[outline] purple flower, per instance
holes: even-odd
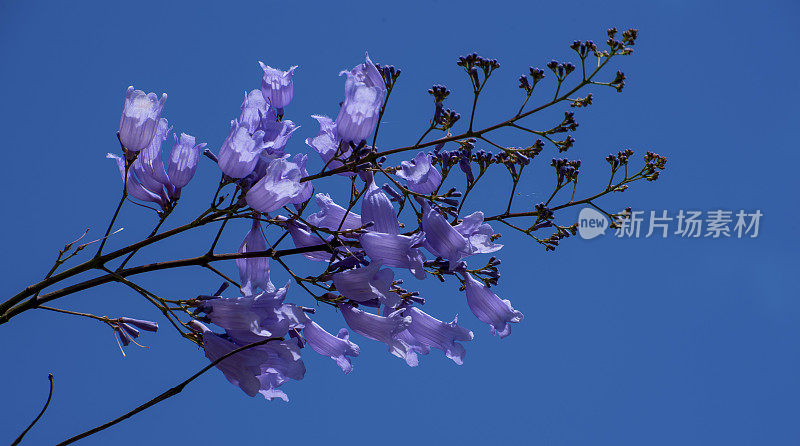
[[[353,212],[349,212],[345,209],[334,202],[328,194],[316,194],[315,199],[320,210],[316,213],[310,215],[307,219],[308,223],[315,226],[325,228],[334,231],[340,230],[343,231],[349,231],[357,229],[362,226],[362,221],[361,216]]]
[[[137,152],[147,147],[152,140],[156,132],[163,107],[167,98],[165,92],[159,99],[154,92],[146,94],[140,90],[134,90],[133,86],[129,86],[126,92],[119,128],[119,138],[124,148],[130,151]]]
[[[462,259],[472,253],[472,249],[468,240],[461,234],[435,209],[424,203],[423,208],[422,228],[426,236],[426,248],[433,254],[448,260],[451,266],[451,270]]]
[[[301,182],[301,189],[296,196],[289,201],[297,206],[308,201],[312,197],[314,190],[313,184],[309,181]],[[294,163],[299,171],[299,175],[301,178],[308,176],[306,165],[307,161],[307,155],[298,153],[292,157],[292,163]]]
[[[260,212],[268,213],[276,210],[291,202],[299,202],[298,197],[302,198],[301,194],[305,193],[308,185],[298,182],[303,176],[299,165],[284,158],[271,160],[267,168],[265,175],[254,185],[250,189],[245,196],[247,204],[252,208]],[[304,157],[303,160],[302,158],[304,170]]]
[[[281,157],[285,154],[283,150],[294,131],[300,128],[290,120],[279,120],[274,109],[269,109],[263,116],[259,124],[259,129],[264,131],[265,153],[272,157]]]
[[[158,331],[158,324],[157,322],[135,319],[124,317],[119,318],[119,320],[124,323],[131,325],[143,330],[154,332]]]
[[[269,271],[269,257],[256,257],[254,258],[244,258],[236,259],[236,264],[238,268],[242,285],[241,290],[245,296],[255,294],[257,289],[270,292],[275,290],[274,285],[270,282]],[[268,250],[267,243],[261,231],[261,226],[259,220],[254,217],[250,230],[245,237],[239,249],[239,253],[262,251]]]
[[[233,340],[242,345],[256,341],[261,337],[270,336],[286,336],[291,329],[302,329],[308,319],[303,310],[296,305],[284,302],[287,290],[285,286],[273,291],[265,291],[256,295],[244,296],[232,298],[214,297],[203,300],[200,308],[211,322],[226,330],[227,335]]]
[[[457,325],[457,316],[451,323],[446,323],[437,319],[414,307],[410,307],[405,310],[403,314],[412,318],[412,322],[408,329],[409,334],[417,341],[424,346],[436,348],[444,351],[447,357],[453,360],[456,364],[461,365],[466,352],[464,346],[455,341],[471,341],[474,337],[471,331]]]
[[[216,367],[221,370],[228,381],[239,387],[249,396],[255,396],[261,390],[262,385],[258,378],[261,373],[261,365],[267,361],[267,354],[262,350],[255,348],[250,348],[233,355],[220,362]],[[194,328],[202,332],[202,341],[206,357],[213,362],[240,346],[214,333],[200,322],[193,320],[189,324]]]
[[[492,334],[497,334],[502,338],[510,335],[510,328],[509,323],[517,323],[522,320],[523,314],[512,307],[510,300],[502,300],[484,284],[474,279],[470,274],[465,272],[464,274],[465,282],[465,288],[468,306],[478,319],[490,325]]]
[[[238,121],[239,122],[247,125],[249,129],[256,129],[261,123],[263,117],[267,115],[267,104],[260,90],[255,89],[249,93],[245,93],[245,97],[241,107],[241,112]]]
[[[349,334],[347,330],[343,328],[339,331],[337,336],[332,335],[315,322],[311,321],[304,326],[303,335],[308,344],[313,350],[322,355],[332,358],[345,373],[351,373],[353,366],[348,356],[353,357],[358,356],[360,352],[359,346],[349,340]]]
[[[231,129],[229,135],[223,143],[219,151],[218,160],[218,164],[223,173],[232,178],[243,178],[250,174],[254,169],[264,148],[263,140],[264,134],[263,130],[258,130],[251,134],[250,129],[246,123],[240,123],[235,120],[231,122]]]
[[[431,163],[431,157],[423,152],[420,152],[413,160],[401,162],[401,168],[397,173],[398,176],[406,180],[408,189],[414,192],[422,194],[430,194],[436,191],[440,184],[442,178],[439,172]]]
[[[157,204],[163,208],[166,204],[165,200],[162,196],[152,192],[145,188],[137,179],[134,174],[134,170],[133,166],[128,170],[126,179],[125,167],[123,159],[116,155],[109,152],[106,157],[115,160],[119,171],[125,185],[127,193],[132,197],[138,200],[152,202]]]
[[[280,110],[287,106],[291,101],[293,96],[293,86],[292,75],[297,66],[290,67],[288,71],[282,71],[268,66],[259,61],[260,66],[264,71],[261,87],[262,94],[267,103],[272,107]]]
[[[195,145],[196,139],[192,136],[181,132],[180,139],[174,134],[175,143],[170,153],[167,171],[169,179],[174,187],[179,190],[188,184],[193,177],[196,171],[200,154],[207,143],[203,143]]]
[[[420,233],[410,236],[369,232],[361,236],[360,241],[362,247],[368,256],[375,262],[379,262],[388,267],[407,268],[419,279],[424,279],[426,275],[423,265],[424,257],[417,247],[423,243],[425,237],[424,233]]]
[[[400,233],[398,220],[391,202],[385,193],[372,182],[362,201],[361,208],[361,216],[362,222],[374,222],[369,231],[392,234],[398,234]]]
[[[316,119],[320,126],[320,131],[315,137],[306,139],[305,143],[316,151],[325,163],[329,170],[335,169],[343,166],[342,160],[332,160],[337,154],[339,159],[348,159],[352,154],[352,149],[348,143],[342,143],[338,136],[335,123],[328,116],[312,115],[312,118]],[[339,175],[348,176],[354,176],[355,172],[340,172]]]
[[[150,144],[142,151],[137,159],[141,170],[137,171],[137,175],[144,186],[153,192],[163,195],[162,185],[166,189],[171,197],[174,192],[174,187],[164,168],[162,156],[162,144],[166,139],[168,134],[172,129],[165,118],[159,119],[156,132]]]
[[[313,232],[305,223],[292,219],[288,219],[282,216],[277,216],[278,219],[283,221],[282,225],[286,228],[290,235],[296,248],[300,248],[324,244],[332,238],[332,235],[324,239],[319,235]],[[332,254],[323,250],[303,253],[303,256],[310,260],[319,261],[330,261]]]
[[[469,240],[472,250],[472,254],[483,253],[491,253],[499,250],[504,246],[501,244],[495,244],[492,240],[492,236],[494,232],[491,226],[487,223],[483,222],[484,217],[483,212],[478,211],[465,217],[462,222],[453,228]]]
[[[347,80],[345,86],[345,99],[340,109],[336,122],[337,135],[344,141],[358,143],[368,137],[374,130],[377,124],[378,114],[387,92],[383,79],[375,66],[366,54],[365,63],[358,65],[349,71],[344,71],[339,74],[347,74]]]
[[[369,266],[347,270],[333,274],[332,278],[337,291],[343,296],[353,301],[360,302],[366,302],[377,299],[381,302],[385,302],[386,298],[385,293],[388,293],[390,287],[395,273],[390,269],[380,269],[381,265],[377,262],[373,262]]]
[[[394,311],[385,317],[365,312],[347,304],[339,304],[339,308],[348,326],[354,331],[370,339],[385,343],[389,346],[390,353],[405,360],[409,366],[415,366],[419,363],[416,354],[407,343],[397,338],[397,335],[406,330],[411,323],[411,317],[403,316],[401,310]]]

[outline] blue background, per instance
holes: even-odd
[[[118,150],[115,135],[126,86],[170,94],[164,113],[176,130],[193,134],[217,151],[246,91],[260,86],[259,60],[279,68],[297,64],[294,99],[286,116],[303,125],[288,146],[289,152],[310,151],[301,141],[318,130],[309,114],[335,115],[344,89],[337,72],[359,63],[366,49],[376,61],[404,70],[382,125],[381,147],[412,144],[428,121],[432,102],[425,89],[444,82],[454,91],[447,104],[466,114],[471,90],[455,58],[473,50],[502,62],[479,106],[478,125],[493,123],[515,111],[521,98],[516,79],[531,65],[543,67],[551,58],[575,60],[568,46],[574,39],[604,41],[607,26],[641,29],[636,55],[614,61],[630,78],[624,94],[596,88],[594,105],[575,114],[581,124],[570,157],[584,160],[578,196],[590,195],[608,180],[604,155],[628,147],[667,154],[669,168],[657,183],[641,183],[601,202],[609,209],[762,210],[761,233],[757,239],[616,239],[608,235],[589,241],[570,238],[554,254],[505,230],[501,285],[496,289],[526,315],[507,339],[498,340],[472,315],[454,284],[425,283],[426,311],[447,320],[455,314],[477,335],[461,368],[436,351],[413,369],[385,352],[385,346],[355,336],[362,349],[351,375],[344,376],[332,361],[306,350],[307,378],[284,386],[290,403],[248,397],[212,370],[179,395],[86,441],[82,444],[312,444],[399,444],[418,443],[586,445],[800,444],[800,307],[797,277],[798,220],[797,81],[798,4],[790,1],[535,2],[231,2],[200,6],[198,2],[0,2],[0,117],[3,146],[3,204],[0,296],[9,296],[43,276],[60,247],[90,227],[95,236],[103,231],[119,194],[119,175],[105,152]],[[34,417],[46,397],[46,373],[56,374],[55,397],[43,420],[29,434],[27,444],[51,444],[119,415],[195,372],[207,362],[200,350],[179,338],[142,298],[122,286],[107,285],[55,302],[63,308],[159,320],[163,330],[140,338],[150,349],[129,347],[123,359],[109,329],[90,320],[40,311],[26,312],[0,328],[0,441],[10,441]],[[187,269],[136,278],[163,295],[186,298],[215,290],[220,280],[201,269]],[[216,185],[218,171],[205,159],[169,224],[188,220],[205,206]],[[142,252],[133,263],[199,255],[213,233],[201,230]],[[542,202],[553,184],[548,146],[521,191],[519,205]],[[148,233],[155,216],[140,207],[126,206],[119,221],[126,229],[109,243],[119,247]],[[499,175],[466,207],[492,209],[509,179]],[[322,306],[317,317],[331,332],[344,325],[339,315]],[[220,249],[233,252],[247,228],[235,224]],[[559,111],[529,121],[534,128],[545,128]],[[294,286],[289,300],[311,306],[310,299]],[[531,143],[524,135],[501,135],[514,146]],[[341,190],[342,179],[320,183],[318,190]],[[287,275],[273,264],[273,281],[283,284]],[[540,87],[539,100],[552,90],[552,75]],[[577,207],[562,214],[575,220]],[[234,263],[219,266],[234,274]],[[299,271],[309,271],[298,258]]]

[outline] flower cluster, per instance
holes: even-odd
[[[474,332],[460,325],[457,315],[449,323],[422,310],[427,299],[402,280],[437,279],[464,293],[464,302],[478,320],[488,325],[490,333],[504,339],[524,315],[496,293],[500,260],[493,256],[481,267],[469,266],[479,256],[503,249],[490,222],[500,222],[535,239],[549,251],[576,232],[577,225],[559,226],[554,211],[582,201],[574,199],[582,161],[554,158],[550,164],[556,171],[555,190],[546,201],[518,213],[511,210],[522,173],[545,150],[545,139],[563,153],[576,142],[569,134],[559,141],[550,136],[578,130],[572,111],[544,130],[529,129],[516,123],[540,108],[524,111],[533,90],[545,77],[545,71],[534,67],[517,81],[527,97],[513,118],[482,130],[473,130],[477,100],[499,62],[471,53],[457,60],[472,82],[474,97],[467,132],[452,137],[452,129],[461,116],[442,105],[451,92],[441,84],[428,89],[436,104],[430,126],[415,145],[381,152],[376,146],[379,123],[400,72],[393,67],[376,64],[366,54],[363,62],[344,72],[344,96],[335,119],[321,114],[311,116],[319,123],[319,133],[304,140],[324,165],[318,173],[309,176],[307,155],[291,142],[299,127],[285,117],[294,96],[294,66],[285,71],[260,63],[263,73],[260,88],[246,92],[240,109],[218,151],[206,149],[187,133],[174,137],[175,143],[164,164],[161,146],[172,128],[161,114],[167,97],[128,88],[118,134],[123,156],[108,154],[117,162],[125,187],[124,196],[159,205],[162,223],[195,173],[201,152],[217,165],[221,179],[210,209],[186,228],[223,221],[208,254],[186,262],[211,269],[227,281],[217,293],[184,300],[164,300],[146,292],[182,334],[202,346],[206,355],[229,381],[251,396],[288,399],[281,386],[305,377],[304,351],[310,350],[332,359],[347,374],[361,350],[350,338],[351,333],[385,344],[388,352],[414,367],[435,348],[457,364],[462,364]],[[616,30],[609,30],[609,51],[600,51],[593,42],[573,42],[581,64],[552,61],[546,65],[556,78],[556,96],[546,107],[561,102],[572,107],[588,107],[593,97],[558,96],[562,84],[573,71],[584,77],[578,86],[603,85],[620,89],[626,77],[620,72],[607,84],[590,80],[614,54],[629,54],[637,34],[633,29],[623,33],[622,41],[615,40]],[[480,210],[461,213],[467,196],[492,165],[510,173],[512,184],[504,212],[493,216]],[[655,180],[667,162],[664,157],[648,151],[643,170],[629,177],[627,167],[632,150],[608,156],[613,175],[603,194],[626,189],[628,183],[640,179]],[[250,227],[237,252],[218,257],[213,251],[228,220],[249,219]],[[347,328],[329,331],[313,319],[316,310],[293,303],[295,291],[305,293],[340,314]],[[504,147],[488,138],[489,131],[505,126],[539,136],[527,147]],[[324,176],[349,183],[350,200],[340,200],[314,188]],[[145,322],[121,319],[112,325],[121,343],[127,345],[139,334],[136,328],[149,329]],[[315,263],[317,272],[300,278],[281,257],[295,254]],[[283,267],[297,285],[274,286],[271,278],[270,263]],[[239,283],[209,265],[211,261],[235,259]],[[559,206],[550,203],[567,184],[573,191],[569,202]],[[464,190],[441,187],[456,174],[467,183]],[[598,59],[598,69],[587,75],[583,63],[593,53]],[[407,153],[397,164],[385,165],[388,154]],[[531,226],[518,226],[509,222],[510,218],[533,218]],[[445,132],[441,139],[422,143],[433,129]],[[220,193],[226,186],[234,189],[226,206]],[[555,233],[540,239],[533,232],[550,227]],[[235,284],[238,292],[230,296],[222,295],[228,284]],[[625,178],[612,185],[616,171],[624,171]],[[175,309],[192,318],[186,322],[175,316]],[[293,243],[292,248],[280,249],[280,243]],[[379,177],[392,183],[378,184]]]
[[[217,365],[227,379],[249,395],[288,399],[279,386],[291,380],[301,380],[306,372],[301,353],[305,347],[333,359],[346,374],[352,370],[352,360],[360,351],[344,327],[333,334],[311,319],[312,310],[286,301],[290,284],[277,288],[270,280],[270,250],[260,221],[283,230],[307,259],[323,263],[325,271],[312,281],[329,292],[317,299],[337,308],[350,330],[366,338],[387,344],[388,351],[413,367],[435,348],[460,365],[467,351],[462,343],[473,339],[473,332],[459,325],[457,317],[447,323],[421,310],[419,293],[403,290],[395,274],[404,270],[420,280],[427,278],[426,265],[438,276],[449,274],[462,285],[469,309],[500,338],[510,334],[510,324],[521,321],[522,314],[488,288],[499,278],[495,264],[488,280],[469,269],[465,260],[475,255],[495,252],[502,248],[480,210],[452,223],[445,216],[455,215],[460,193],[453,189],[441,197],[435,196],[444,178],[434,163],[445,164],[440,146],[433,153],[420,152],[394,170],[400,189],[419,195],[414,199],[422,209],[416,229],[410,231],[398,217],[397,203],[406,198],[389,185],[379,187],[366,164],[344,174],[352,177],[357,171],[365,184],[360,196],[348,206],[339,205],[327,194],[315,193],[311,181],[306,181],[306,155],[285,150],[297,126],[283,117],[293,95],[293,67],[285,72],[262,64],[264,72],[261,88],[245,94],[239,117],[231,122],[230,132],[215,155],[207,149],[204,153],[218,164],[224,184],[235,184],[241,199],[233,203],[252,214],[252,226],[237,253],[264,253],[236,259],[240,280],[238,296],[224,297],[221,292],[190,300],[194,318],[188,324],[211,362],[249,344],[266,341],[221,360]],[[183,134],[176,141],[165,170],[160,149],[170,129],[160,114],[163,104],[136,90],[127,96],[119,133],[125,156],[115,156],[129,195],[136,199],[155,203],[169,210],[193,175],[204,144],[196,145],[193,137]],[[387,89],[383,74],[367,56],[363,63],[346,72],[345,97],[335,121],[315,114],[321,132],[305,141],[331,169],[350,163],[354,153],[364,152],[365,140],[374,132]],[[473,155],[470,144],[453,153],[465,174],[471,175],[471,162],[495,157],[480,150]],[[130,324],[121,323],[117,331],[124,344],[128,342]],[[313,195],[316,212],[300,217]],[[447,92],[437,85],[436,94],[443,99]],[[268,215],[284,208],[289,215]],[[506,155],[496,162],[512,163]]]

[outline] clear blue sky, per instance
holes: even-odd
[[[115,133],[126,86],[170,94],[164,113],[177,130],[191,133],[217,151],[246,91],[260,86],[259,60],[276,67],[300,66],[295,75],[295,97],[286,116],[303,125],[286,150],[308,152],[301,140],[317,131],[311,113],[335,114],[344,89],[337,72],[359,63],[366,49],[375,60],[404,70],[381,128],[383,146],[412,144],[428,119],[431,104],[426,88],[444,82],[453,90],[450,105],[466,113],[469,88],[455,58],[472,51],[501,60],[477,119],[487,124],[509,113],[519,100],[516,79],[527,67],[573,56],[568,46],[575,39],[602,41],[607,26],[640,28],[637,55],[619,61],[629,80],[624,94],[598,90],[593,107],[575,114],[581,124],[569,156],[584,160],[579,196],[591,193],[606,180],[605,154],[627,147],[667,154],[670,166],[659,182],[639,185],[604,202],[609,208],[762,210],[761,233],[757,239],[570,239],[553,255],[511,233],[505,234],[500,292],[527,316],[502,342],[470,314],[461,292],[426,282],[426,310],[445,319],[455,314],[476,334],[461,368],[440,354],[427,355],[414,370],[385,352],[385,346],[357,337],[362,353],[346,377],[331,360],[306,351],[307,378],[285,386],[290,403],[249,398],[213,370],[176,397],[82,444],[315,444],[421,444],[676,445],[800,444],[800,292],[797,280],[798,204],[797,84],[800,7],[793,1],[496,2],[231,2],[200,6],[200,2],[49,2],[5,0],[0,2],[0,117],[5,168],[0,180],[5,199],[0,240],[1,296],[8,296],[44,275],[60,247],[90,226],[93,234],[102,232],[119,193],[118,171],[104,153],[117,150]],[[165,328],[141,339],[150,349],[129,348],[123,359],[109,330],[92,321],[31,311],[0,327],[0,442],[10,441],[37,413],[45,397],[48,371],[56,375],[55,399],[43,420],[29,435],[28,444],[51,444],[119,415],[193,373],[207,362],[200,351]],[[60,300],[61,307],[164,321],[144,300],[123,287],[111,285]],[[215,290],[219,281],[202,270],[185,270],[155,275],[141,281],[166,295],[189,297]],[[204,159],[171,222],[189,219],[208,201],[219,173]],[[144,251],[138,261],[196,255],[211,234],[200,233]],[[111,246],[145,235],[153,223],[153,215],[131,205],[122,212],[123,233]],[[550,168],[540,162],[524,192],[532,203],[541,201],[553,179]],[[321,307],[318,318],[332,331],[344,324],[334,312]],[[242,225],[221,242],[224,250],[234,251],[247,228]],[[290,300],[310,306],[308,298],[293,288]],[[476,197],[491,203],[494,190]],[[272,280],[282,283],[286,277],[277,271]]]

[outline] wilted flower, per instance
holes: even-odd
[[[282,115],[282,109],[290,103],[293,97],[293,88],[292,75],[297,66],[290,67],[288,71],[282,71],[271,67],[259,62],[260,66],[264,71],[261,87],[261,91],[264,98],[270,106],[276,108]]]
[[[368,137],[374,130],[377,124],[379,111],[382,105],[387,92],[384,82],[379,72],[368,56],[366,54],[365,63],[358,65],[349,71],[343,71],[339,74],[346,74],[347,78],[345,86],[345,99],[340,109],[336,122],[337,135],[344,141],[358,143]]]
[[[133,152],[137,152],[147,147],[154,137],[167,95],[163,93],[160,99],[153,93],[146,94],[140,90],[134,90],[133,85],[127,88],[119,129],[119,139],[125,149]]]

